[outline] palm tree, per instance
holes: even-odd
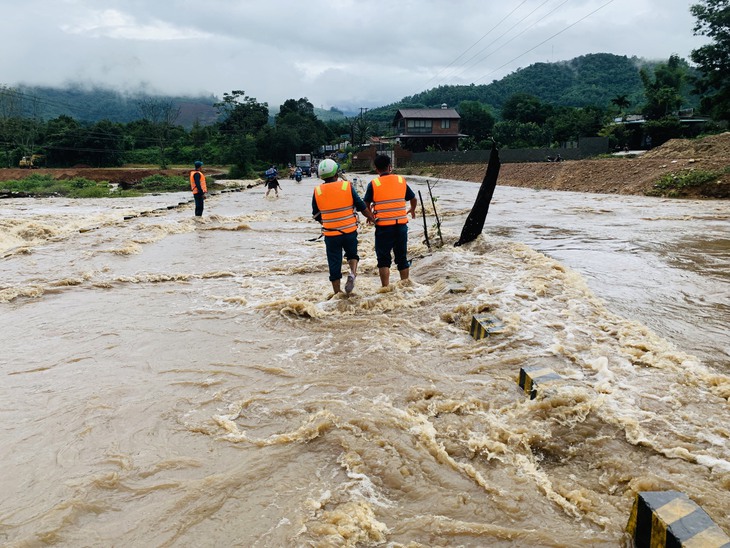
[[[611,99],[611,103],[615,105],[619,108],[619,113],[621,114],[622,122],[625,118],[625,109],[629,107],[631,103],[628,98],[626,94],[621,94]]]

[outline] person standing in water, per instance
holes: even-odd
[[[407,184],[403,177],[391,173],[391,161],[389,155],[377,155],[373,163],[379,175],[368,184],[364,198],[365,204],[370,208],[375,219],[375,248],[377,259],[377,263],[381,285],[386,288],[389,284],[391,264],[394,256],[401,280],[409,279],[409,268],[411,263],[407,257],[408,223],[408,213],[414,219],[417,205],[415,194]],[[407,210],[406,201],[410,206]]]
[[[190,180],[191,188],[195,202],[195,217],[202,217],[204,206],[204,201],[207,195],[207,188],[205,176],[201,170],[203,163],[199,160],[194,162],[195,169],[190,172]]]
[[[277,198],[278,198],[280,185],[278,179],[278,171],[273,164],[265,173],[265,177],[267,189],[264,197],[266,198],[273,189]]]
[[[324,236],[330,279],[335,295],[341,291],[342,266],[343,252],[349,267],[345,289],[348,295],[354,288],[359,258],[357,251],[358,245],[358,217],[356,211],[361,212],[369,221],[374,222],[372,214],[349,181],[338,179],[338,165],[334,160],[324,159],[318,166],[318,176],[325,181],[314,189],[312,201],[312,213],[314,218],[322,224],[322,232]]]

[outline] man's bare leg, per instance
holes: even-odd
[[[390,267],[380,267],[378,270],[381,283],[382,287],[386,287],[389,285],[390,271]]]

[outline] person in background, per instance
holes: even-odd
[[[195,217],[201,217],[204,209],[204,202],[207,196],[207,188],[205,176],[201,170],[203,162],[198,160],[193,163],[195,168],[191,173],[190,171],[190,180],[191,188],[195,202]]]
[[[278,179],[278,171],[273,164],[270,168],[265,171],[265,176],[267,189],[265,195],[267,198],[271,190],[274,190],[277,199],[279,195],[279,188],[281,188]]]
[[[356,210],[362,213],[370,222],[374,222],[373,216],[350,182],[338,178],[338,164],[329,158],[318,164],[317,172],[324,183],[315,187],[312,200],[312,216],[322,224],[322,232],[324,236],[330,279],[335,295],[341,291],[342,266],[343,252],[349,267],[345,289],[346,294],[350,294],[354,288],[359,258],[357,251],[358,245],[358,218]]]
[[[389,155],[377,155],[373,163],[379,175],[368,184],[363,201],[371,210],[375,220],[375,249],[380,280],[383,287],[389,286],[391,264],[394,256],[401,280],[409,279],[409,269],[411,262],[407,259],[408,213],[414,219],[417,205],[415,194],[403,177],[391,173],[391,161]],[[407,209],[407,201],[411,207]]]

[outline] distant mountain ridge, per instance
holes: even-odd
[[[582,55],[569,61],[536,63],[516,71],[500,79],[484,85],[444,85],[404,98],[399,102],[369,110],[368,115],[372,120],[391,121],[399,108],[435,107],[444,103],[451,107],[456,107],[464,100],[477,101],[491,106],[495,113],[499,113],[505,101],[515,93],[525,93],[535,96],[543,102],[556,106],[575,107],[596,106],[605,107],[610,105],[613,98],[625,94],[633,109],[645,101],[644,88],[639,74],[642,67],[653,68],[659,62],[605,53]],[[692,95],[688,84],[683,93],[687,107],[698,107],[699,97]]]
[[[119,123],[127,123],[141,118],[138,102],[150,96],[144,93],[126,94],[117,91],[99,87],[91,87],[73,86],[62,88],[23,85],[16,88],[22,93],[25,116],[33,116],[48,120],[66,115],[83,122],[96,122],[104,119]],[[217,111],[212,105],[219,100],[212,95],[195,97],[177,96],[165,96],[160,99],[170,100],[181,109],[177,124],[190,128],[196,120],[203,125],[212,124],[217,118]]]
[[[455,108],[464,100],[478,101],[491,106],[495,113],[499,113],[505,101],[515,93],[527,93],[555,106],[582,107],[591,105],[607,107],[616,96],[625,95],[634,109],[644,101],[644,89],[639,73],[642,67],[652,68],[658,62],[606,53],[597,53],[580,56],[569,61],[536,63],[485,85],[443,85],[406,97],[392,104],[370,109],[366,115],[373,121],[390,122],[399,108],[436,107],[444,103]],[[139,101],[150,96],[144,93],[128,94],[98,87],[74,86],[63,88],[18,86],[24,98],[25,114],[49,120],[62,115],[68,115],[80,121],[95,122],[104,119],[114,122],[127,123],[140,118]],[[177,123],[189,129],[197,121],[203,125],[210,125],[218,119],[214,104],[221,99],[211,95],[195,97],[160,97],[171,100],[182,109]],[[322,120],[340,119],[346,115],[340,110],[315,108],[315,114]],[[700,97],[690,94],[689,84],[684,92],[687,107],[698,107]],[[271,118],[278,110],[278,106],[269,105]]]
[[[140,101],[151,96],[143,93],[126,94],[113,90],[97,87],[74,86],[62,88],[23,85],[16,88],[22,94],[25,115],[31,117],[39,117],[45,120],[54,119],[64,114],[82,122],[97,122],[104,119],[118,123],[127,123],[142,118],[138,106]],[[159,96],[163,100],[170,100],[180,108],[180,115],[176,123],[188,129],[193,126],[196,121],[202,125],[211,125],[217,121],[218,114],[214,104],[221,100],[211,94],[210,96]],[[345,114],[334,108],[327,110],[315,107],[315,114],[323,121],[343,118]],[[270,115],[272,118],[280,108],[269,105]]]

